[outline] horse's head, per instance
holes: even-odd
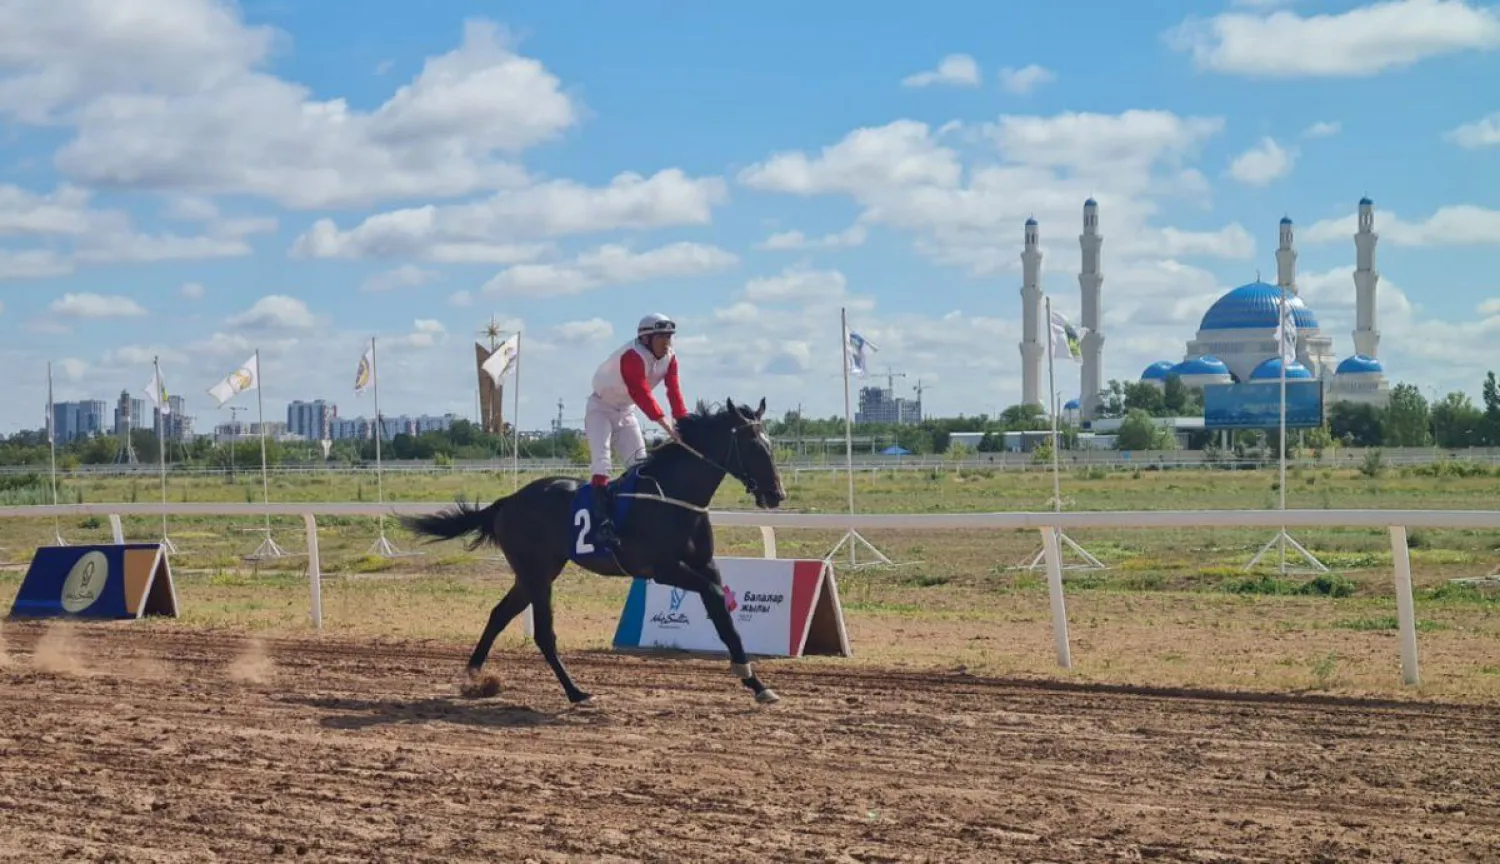
[[[775,509],[786,497],[775,463],[773,448],[762,421],[766,406],[763,398],[756,410],[729,400],[721,411],[709,413],[701,404],[698,412],[684,419],[678,427],[686,444],[742,483],[759,508]]]

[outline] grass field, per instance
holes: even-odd
[[[871,532],[865,536],[901,566],[841,571],[838,575],[856,658],[831,662],[1136,684],[1343,692],[1500,702],[1500,589],[1451,583],[1453,578],[1486,575],[1500,566],[1500,533],[1426,529],[1411,531],[1424,683],[1417,691],[1400,686],[1388,536],[1381,530],[1297,529],[1292,534],[1334,571],[1329,575],[1246,573],[1242,567],[1271,534],[1257,530],[1083,531],[1071,535],[1110,568],[1067,574],[1075,669],[1063,672],[1053,664],[1046,594],[1041,572],[1022,569],[1039,548],[1035,532]],[[320,518],[326,629],[337,634],[452,644],[455,669],[509,579],[495,552],[466,553],[458,543],[419,546],[389,521],[386,530],[402,551],[423,554],[389,559],[367,554],[378,533],[375,519]],[[181,619],[140,625],[290,633],[306,631],[308,606],[300,519],[275,520],[277,542],[294,557],[251,564],[242,559],[260,543],[260,521],[174,517],[168,527],[180,553],[172,560],[183,612]],[[1289,508],[1492,509],[1500,502],[1500,476],[1439,466],[1379,472],[1289,469],[1287,495]],[[1094,471],[1064,476],[1065,506],[1071,510],[1271,508],[1276,503],[1276,471]],[[1052,478],[1043,472],[904,472],[859,475],[858,506],[867,513],[1048,510]],[[562,576],[556,602],[564,650],[606,648],[627,584],[570,569]],[[404,475],[386,478],[387,501],[489,500],[511,491],[509,474]],[[51,518],[0,521],[0,600],[8,606],[35,547],[51,542]],[[272,479],[272,501],[375,501],[374,477],[317,475]],[[789,482],[788,510],[836,513],[844,508],[844,476],[808,472]],[[153,502],[161,494],[154,479],[103,478],[65,483],[67,500]],[[213,479],[171,480],[169,501],[261,501],[260,478],[251,474],[235,484]],[[782,557],[822,557],[839,538],[836,532],[778,531]],[[58,526],[70,543],[109,542],[107,520],[73,518]],[[721,555],[760,555],[759,533],[745,528],[720,531]],[[126,518],[127,539],[155,540],[161,528],[153,518]],[[715,507],[745,509],[752,505],[735,482],[723,486]],[[519,629],[502,637],[501,648],[520,648]]]

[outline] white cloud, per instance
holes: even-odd
[[[57,365],[64,378],[71,382],[78,382],[83,381],[89,377],[90,365],[85,361],[78,358],[69,357],[60,361]]]
[[[1288,175],[1292,171],[1297,155],[1295,151],[1282,147],[1272,137],[1264,137],[1258,143],[1233,159],[1228,170],[1230,175],[1238,181],[1247,185],[1262,186]]]
[[[1019,69],[1008,67],[1003,68],[998,72],[998,77],[1003,88],[1009,92],[1016,94],[1027,94],[1039,86],[1057,80],[1054,72],[1036,64],[1030,64]]]
[[[437,272],[420,268],[413,265],[403,265],[401,266],[372,276],[363,283],[362,290],[369,292],[384,292],[407,288],[418,287],[429,284],[438,277]]]
[[[1236,221],[1218,231],[1208,232],[1185,231],[1171,227],[1163,228],[1156,236],[1160,243],[1153,251],[1170,259],[1187,256],[1201,256],[1225,259],[1247,260],[1253,258],[1256,249],[1253,235]]]
[[[1336,136],[1341,130],[1341,124],[1336,121],[1319,121],[1312,124],[1303,131],[1302,136],[1309,138],[1322,138]]]
[[[919,88],[939,84],[971,87],[978,86],[980,75],[977,63],[969,54],[949,54],[942,59],[936,69],[913,74],[905,78],[901,82],[903,86]]]
[[[15,251],[0,248],[0,281],[9,280],[33,280],[65,275],[73,272],[73,265],[64,257],[49,249],[34,249]]]
[[[841,232],[827,234],[820,238],[808,238],[803,232],[796,230],[775,233],[756,245],[756,249],[772,251],[784,251],[817,248],[841,248],[862,246],[867,241],[867,231],[862,225],[855,225]]]
[[[147,314],[145,309],[131,298],[119,295],[103,295],[92,293],[66,293],[47,307],[55,315],[66,318],[96,319],[143,316]]]
[[[483,285],[484,292],[510,296],[553,296],[570,295],[605,286],[627,284],[656,279],[689,277],[729,269],[738,263],[737,256],[716,247],[686,242],[679,242],[640,253],[618,244],[605,245],[565,263],[531,264],[517,265],[499,273]]]
[[[355,110],[344,99],[317,100],[308,88],[256,69],[267,61],[274,36],[268,29],[246,27],[230,4],[209,0],[17,0],[0,14],[0,111],[23,123],[69,125],[78,134],[56,154],[57,168],[91,185],[193,194],[249,194],[297,208],[359,206],[399,196],[449,197],[524,183],[525,172],[505,159],[555,137],[578,121],[580,111],[556,77],[535,60],[516,54],[508,34],[489,21],[467,21],[459,47],[427,59],[420,74],[372,111]]]
[[[1467,149],[1476,149],[1500,145],[1500,112],[1495,112],[1473,122],[1458,126],[1444,135],[1444,139]]]
[[[446,328],[440,321],[433,319],[415,319],[410,332],[386,338],[381,340],[381,345],[399,348],[423,349],[432,347],[445,341],[447,334]]]
[[[466,290],[460,290],[449,295],[448,301],[450,305],[459,308],[467,308],[473,305],[473,297],[471,292]]]
[[[430,205],[377,214],[344,232],[331,220],[321,219],[293,243],[293,254],[300,257],[343,258],[408,257],[447,262],[517,264],[538,258],[548,247],[540,243],[517,243],[518,239],[549,238],[624,229],[646,229],[711,223],[713,207],[726,199],[725,183],[719,178],[692,179],[676,168],[662,170],[648,178],[628,171],[618,175],[605,187],[587,187],[565,179],[498,193],[487,200],[451,206]]]
[[[1486,50],[1500,46],[1500,15],[1493,9],[1474,6],[1462,0],[1386,0],[1339,13],[1303,16],[1283,9],[1266,14],[1227,13],[1205,20],[1191,18],[1166,33],[1166,41],[1176,50],[1190,53],[1199,69],[1253,77],[1358,77],[1411,66],[1425,59],[1468,50]]]
[[[189,282],[182,285],[179,292],[183,298],[195,300],[200,299],[204,296],[205,292],[204,286],[198,283]]]
[[[225,323],[232,327],[262,330],[295,330],[312,328],[315,324],[315,319],[304,300],[284,295],[269,295],[259,299],[250,309],[232,316]]]
[[[787,302],[792,301],[804,303],[833,300],[847,295],[847,279],[841,272],[836,270],[817,270],[792,267],[784,270],[778,276],[754,278],[748,281],[745,290],[747,300],[757,302]]]
[[[910,120],[899,120],[882,127],[866,127],[855,130],[838,143],[824,148],[818,157],[812,159],[800,152],[777,153],[764,162],[744,168],[738,175],[740,183],[755,189],[804,195],[839,193],[855,195],[881,188],[922,184],[943,187],[957,186],[963,171],[956,152],[935,143],[926,124]]]
[[[1375,228],[1382,243],[1415,247],[1481,245],[1500,245],[1500,211],[1465,204],[1440,207],[1425,219],[1417,222],[1404,221],[1392,211],[1375,212]],[[1311,243],[1352,242],[1352,235],[1357,231],[1357,212],[1343,217],[1322,220],[1312,225],[1303,236]]]
[[[569,345],[586,345],[610,339],[614,336],[613,324],[602,318],[595,317],[590,319],[565,322],[554,328],[557,341]]]
[[[815,156],[800,152],[781,152],[740,172],[739,181],[755,188],[798,195],[841,194],[863,206],[859,224],[880,224],[913,233],[916,250],[940,264],[965,268],[977,276],[1018,269],[1018,248],[996,243],[996,236],[1020,238],[1022,221],[1033,214],[1043,221],[1044,267],[1064,260],[1044,247],[1054,226],[1067,225],[1061,235],[1075,239],[1085,197],[1099,198],[1110,257],[1158,253],[1164,245],[1184,242],[1186,235],[1169,240],[1146,224],[1162,200],[1178,195],[1202,196],[1206,181],[1184,163],[1224,127],[1222,118],[1182,117],[1163,111],[1129,111],[1116,115],[1066,113],[1053,116],[1003,116],[982,129],[983,139],[994,143],[1001,159],[965,170],[955,150],[939,143],[926,124],[901,119],[881,127],[857,129]],[[1200,246],[1205,255],[1220,247],[1232,257],[1244,255],[1246,243],[1231,232]]]

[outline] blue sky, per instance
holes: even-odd
[[[268,419],[293,398],[330,398],[347,417],[372,412],[351,386],[364,339],[379,337],[384,412],[473,414],[472,340],[490,316],[523,333],[521,425],[542,427],[563,399],[565,420],[577,423],[593,369],[648,310],[676,316],[688,398],[757,400],[827,416],[841,412],[838,308],[879,347],[872,364],[926,384],[929,413],[992,413],[1018,400],[1021,224],[1029,214],[1041,221],[1045,292],[1076,321],[1081,201],[1098,197],[1104,245],[1105,378],[1133,379],[1153,359],[1179,359],[1213,297],[1256,276],[1274,277],[1277,220],[1296,221],[1299,287],[1341,356],[1352,353],[1354,202],[1367,193],[1378,205],[1381,355],[1393,380],[1475,396],[1500,329],[1500,288],[1492,266],[1500,243],[1500,10],[1461,1],[1075,4],[1065,14],[1045,4],[795,4],[265,2],[202,0],[16,0],[0,11],[0,351],[9,373],[0,434],[40,424],[49,359],[59,401],[141,391],[159,355],[171,390],[184,394],[202,432],[229,418],[205,392],[259,347]],[[1077,369],[1059,369],[1059,389],[1076,396]]]

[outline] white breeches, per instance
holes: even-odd
[[[591,455],[590,473],[612,478],[611,448],[624,468],[645,457],[645,441],[632,404],[622,408],[606,404],[596,396],[591,395],[588,400],[584,424]]]

